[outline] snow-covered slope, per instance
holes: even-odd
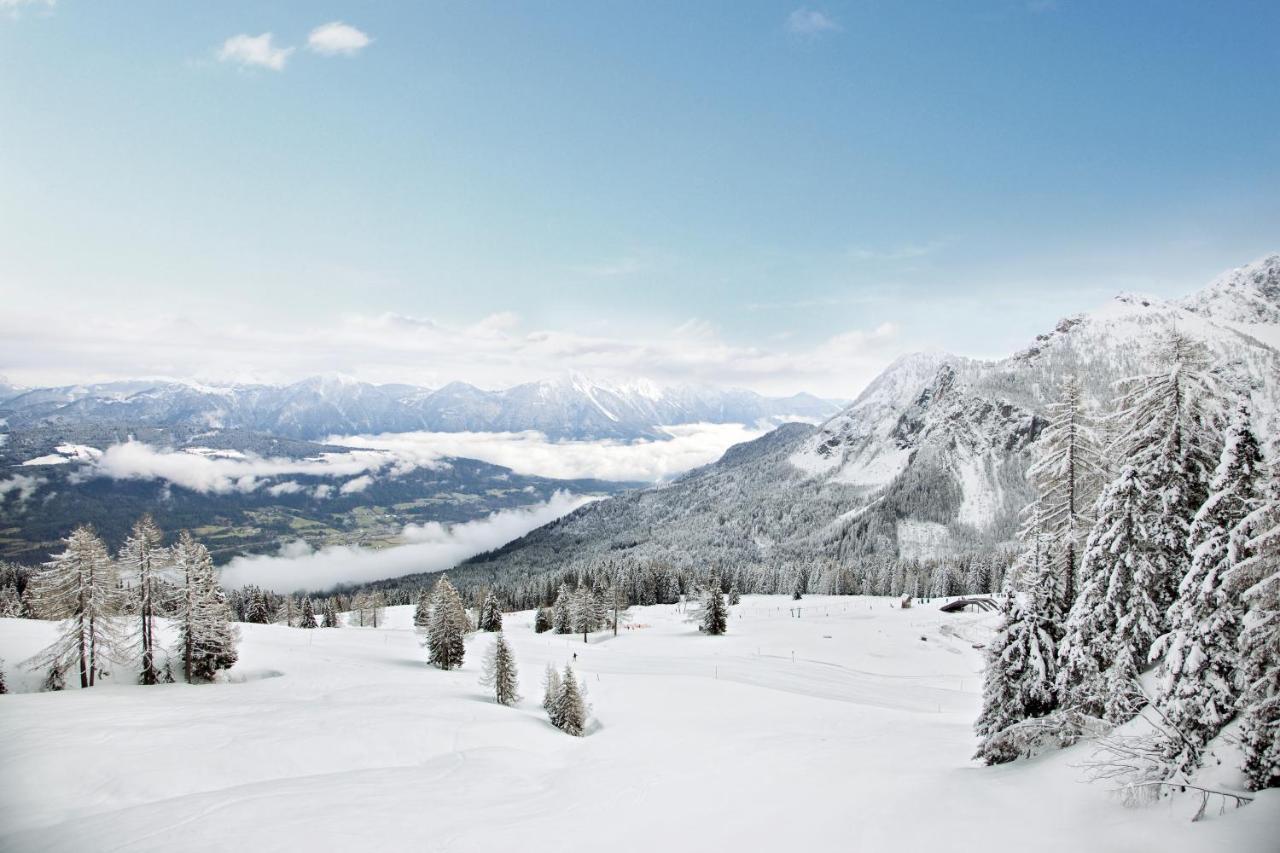
[[[1026,850],[1107,853],[1271,850],[1280,827],[1280,798],[1265,796],[1251,806],[1191,824],[1195,796],[1145,809],[1126,809],[1101,785],[1081,784],[1087,745],[991,769],[974,764],[971,723],[979,708],[981,653],[972,646],[987,639],[993,617],[939,613],[936,603],[899,611],[887,599],[807,596],[796,619],[790,599],[748,595],[733,611],[728,635],[701,636],[674,605],[634,608],[629,630],[581,639],[534,634],[530,612],[505,614],[505,637],[514,649],[524,699],[513,708],[498,706],[478,683],[487,634],[470,636],[463,668],[448,673],[430,668],[411,628],[411,608],[390,608],[385,627],[306,631],[273,625],[244,625],[239,661],[224,684],[136,686],[127,667],[93,690],[0,695],[0,848],[7,851],[180,850],[568,851],[597,848],[626,853],[781,850],[991,853]],[[585,738],[572,738],[550,727],[539,706],[543,667],[570,662],[585,681],[596,722]],[[53,639],[54,624],[0,618],[0,648],[11,687],[27,690],[36,679],[14,665]]]
[[[771,399],[749,391],[698,386],[661,387],[647,381],[611,384],[573,375],[492,392],[456,382],[435,390],[402,385],[377,386],[341,376],[314,377],[286,386],[250,385],[215,387],[179,381],[136,381],[29,390],[0,403],[0,413],[14,429],[45,424],[123,423],[249,430],[282,437],[314,439],[332,435],[412,431],[542,432],[554,439],[667,439],[658,426],[701,422],[758,424],[797,419],[819,422],[837,410],[838,405],[807,395]]]
[[[1280,435],[1280,350],[1266,342],[1280,332],[1280,256],[1272,256],[1222,277],[1188,300],[1170,301],[1125,294],[1096,311],[1064,319],[1021,352],[994,362],[933,353],[910,355],[896,361],[849,406],[815,430],[783,429],[754,443],[757,451],[739,451],[660,490],[616,498],[588,507],[488,558],[491,571],[533,571],[579,559],[585,562],[623,555],[677,561],[720,559],[740,565],[842,558],[872,552],[924,558],[1009,541],[1031,494],[1024,474],[1043,424],[1041,414],[1069,375],[1078,377],[1094,404],[1110,400],[1115,381],[1146,369],[1158,338],[1172,327],[1205,343],[1221,369],[1251,393],[1262,436]]]

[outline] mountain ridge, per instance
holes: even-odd
[[[473,558],[464,570],[495,577],[507,573],[534,575],[548,568],[627,558],[681,563],[697,561],[739,566],[888,556],[902,559],[943,557],[972,549],[1011,546],[1023,509],[1033,497],[1026,476],[1033,446],[1045,424],[1042,413],[1067,376],[1077,376],[1094,406],[1110,399],[1116,380],[1146,369],[1157,337],[1173,327],[1203,342],[1220,366],[1252,398],[1260,435],[1274,439],[1280,426],[1280,350],[1265,341],[1280,325],[1280,255],[1273,255],[1225,274],[1185,300],[1165,300],[1122,294],[1095,311],[1064,318],[1022,350],[999,360],[978,360],[942,353],[915,353],[898,358],[847,407],[816,428],[786,428],[729,449],[719,461],[690,472],[672,484],[603,500],[531,533],[495,553]]]
[[[177,380],[138,380],[32,389],[13,389],[13,395],[0,401],[0,415],[13,428],[107,420],[153,425],[249,430],[289,438],[319,440],[338,435],[410,431],[541,432],[553,439],[665,440],[670,437],[661,426],[695,422],[759,424],[797,418],[818,421],[838,410],[839,404],[806,394],[772,398],[742,389],[687,385],[662,387],[642,380],[614,385],[573,374],[492,391],[456,381],[436,389],[398,384],[376,385],[347,377],[315,376],[285,385],[247,384],[216,386]]]

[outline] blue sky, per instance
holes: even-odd
[[[854,2],[436,3],[244,2],[194,3],[0,0],[0,280],[7,316],[0,372],[27,383],[159,374],[274,379],[331,369],[380,380],[501,385],[564,369],[851,396],[894,355],[928,346],[981,357],[1006,354],[1063,315],[1092,307],[1120,289],[1176,296],[1280,246],[1280,7],[1274,2]],[[347,24],[327,54],[308,47],[309,34],[332,21]],[[361,48],[341,39],[355,30],[370,41]]]

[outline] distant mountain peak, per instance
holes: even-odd
[[[1213,280],[1206,288],[1181,301],[1180,305],[1187,310],[1215,320],[1252,325],[1280,323],[1280,253],[1268,255],[1255,262],[1227,272]]]

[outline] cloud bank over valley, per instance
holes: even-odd
[[[405,526],[401,537],[406,544],[383,549],[371,549],[353,545],[326,547],[316,550],[301,540],[284,544],[276,555],[239,556],[231,560],[221,571],[221,582],[226,589],[253,584],[278,591],[323,590],[342,583],[360,583],[417,573],[443,571],[472,556],[500,546],[591,502],[595,498],[556,491],[550,500],[533,506],[499,511],[479,520],[447,526],[436,522]]]

